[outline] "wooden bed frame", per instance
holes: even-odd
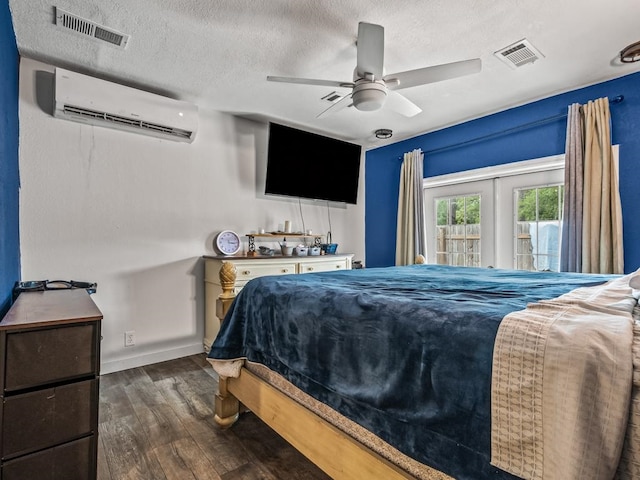
[[[243,367],[238,378],[220,377],[218,392],[215,399],[215,421],[222,429],[229,428],[238,419],[240,412],[248,410],[252,412],[321,469],[334,479],[339,480],[368,479],[383,479],[387,480],[414,479],[414,476],[395,465],[352,437],[346,434],[315,413],[300,404]],[[233,290],[236,272],[232,263],[224,262],[220,272],[220,278],[223,291],[217,301],[216,315],[222,321],[235,296]],[[434,469],[432,479],[437,480],[450,478]]]

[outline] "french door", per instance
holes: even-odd
[[[534,270],[558,270],[564,175],[564,156],[555,156],[511,165],[449,175],[425,180],[424,197],[428,263],[440,264]]]
[[[429,263],[463,266],[489,266],[494,264],[495,253],[494,224],[494,210],[493,179],[473,182],[435,187],[425,190],[425,220],[427,228],[427,259]]]
[[[557,169],[542,172],[530,173],[504,177],[496,180],[496,197],[501,209],[495,225],[496,231],[496,249],[501,253],[496,261],[496,267],[523,270],[544,270],[559,271],[559,263],[563,197],[564,169]]]

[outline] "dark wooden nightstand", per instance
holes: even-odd
[[[21,293],[0,324],[0,396],[2,403],[0,410],[0,480],[22,480],[32,478],[51,480],[80,480],[96,478],[98,422],[100,349],[102,314],[86,291],[81,289]]]

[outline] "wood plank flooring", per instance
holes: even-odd
[[[203,353],[175,360],[100,376],[100,396],[98,466],[98,480],[273,480],[277,479],[328,480],[327,476],[251,413],[245,413],[233,427],[223,432],[213,422],[213,403],[218,382]]]

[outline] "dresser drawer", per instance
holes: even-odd
[[[299,273],[303,274],[306,273],[324,272],[328,271],[345,270],[347,267],[347,263],[345,259],[337,259],[333,260],[318,262],[300,262],[299,267]]]
[[[4,398],[2,413],[4,428],[2,432],[2,456],[3,460],[49,447],[91,434],[97,424],[97,410],[95,406],[98,399],[98,380],[93,379],[11,396]]]
[[[9,392],[88,375],[96,375],[99,370],[99,354],[98,349],[99,321],[84,324],[6,333],[4,392]]]
[[[27,479],[48,480],[90,480],[96,478],[96,466],[95,449],[96,435],[81,439],[5,462],[2,467],[2,472],[0,476],[1,480],[23,480]]]
[[[271,275],[296,274],[296,267],[294,263],[289,264],[271,265],[266,264],[248,265],[237,265],[237,269],[236,286],[243,286],[251,279],[263,276]]]

